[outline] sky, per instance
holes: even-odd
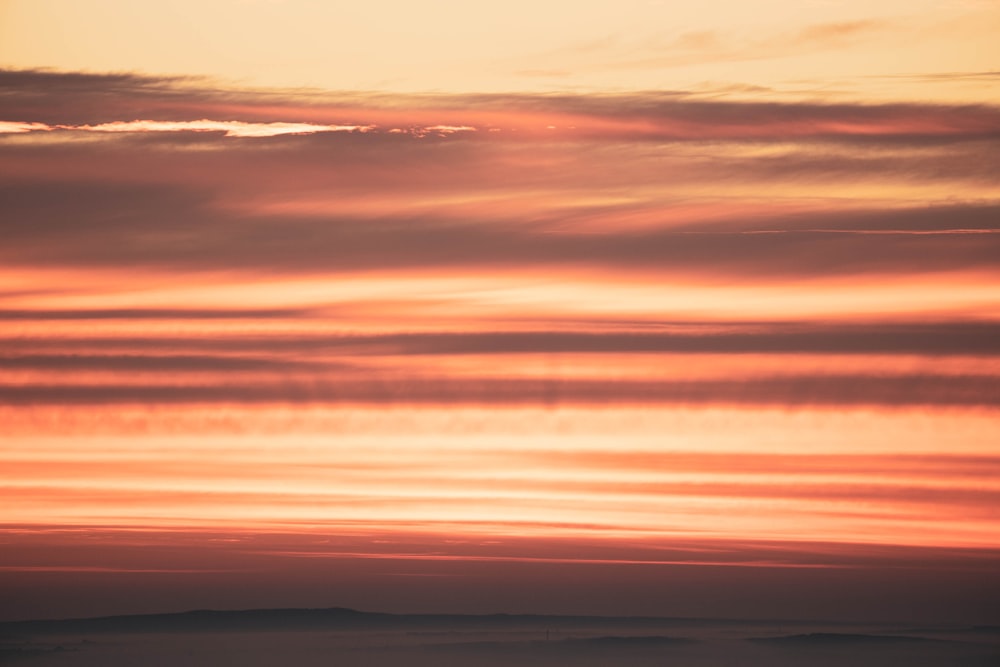
[[[988,1],[664,1],[402,2],[6,0],[0,11],[0,620],[190,610],[344,606],[373,611],[474,613],[509,612],[998,623],[1000,584],[1000,157],[1000,4]]]

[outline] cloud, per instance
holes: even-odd
[[[293,329],[276,334],[231,332],[226,334],[179,336],[168,330],[145,336],[107,335],[31,337],[7,336],[0,339],[8,355],[53,354],[55,350],[68,348],[96,355],[89,363],[97,363],[108,354],[162,354],[164,350],[195,356],[208,352],[223,355],[285,355],[296,352],[304,360],[345,355],[360,363],[366,356],[397,355],[620,354],[676,353],[683,354],[833,354],[959,356],[967,355],[1000,356],[1000,326],[990,321],[833,323],[789,322],[659,322],[647,323],[664,331],[627,331],[631,323],[610,319],[591,322],[560,322],[554,319],[553,323],[573,325],[582,330],[464,331],[365,334],[357,333],[317,334],[295,333]],[[130,323],[154,322],[165,315],[140,313]],[[290,311],[289,320],[307,325],[311,316]],[[31,319],[24,311],[17,311],[18,318]],[[92,319],[82,313],[72,319]],[[40,320],[47,321],[47,313],[42,310]],[[180,310],[180,320],[187,316]]]
[[[639,42],[622,39],[609,39],[590,42],[538,56],[539,60],[551,63],[560,72],[559,65],[569,57],[576,66],[563,68],[576,74],[595,71],[665,68],[718,63],[797,57],[813,53],[841,49],[852,46],[865,39],[872,39],[893,26],[887,22],[879,20],[857,20],[811,24],[793,31],[748,36],[715,30],[690,31],[665,38],[649,39]]]
[[[675,91],[609,95],[387,95],[229,89],[204,80],[3,70],[0,85],[12,132],[1,138],[1,320],[30,335],[5,337],[3,401],[10,403],[280,401],[303,402],[670,402],[764,404],[993,405],[989,375],[926,369],[880,374],[803,372],[771,377],[661,381],[491,376],[480,369],[466,377],[390,369],[389,358],[533,354],[854,354],[997,355],[993,324],[939,321],[953,291],[969,296],[956,310],[991,318],[989,285],[1000,269],[1000,213],[994,177],[1000,166],[1000,108],[985,105],[837,104],[709,101]],[[779,325],[770,298],[795,293],[784,313],[794,321],[814,288],[840,290],[814,310],[841,319],[868,287],[886,282],[917,312],[936,310],[925,324]],[[709,321],[732,317],[711,309],[747,294],[758,329],[628,331],[625,311],[653,326],[698,311]],[[180,288],[147,305],[145,298],[167,283],[199,284],[220,278],[232,289],[187,305],[194,293]],[[793,38],[830,43],[868,33],[872,25],[820,25]],[[324,336],[303,331],[366,329],[375,320],[388,334]],[[385,283],[375,291],[337,292],[335,286],[375,278]],[[431,275],[449,284],[424,295],[406,283]],[[689,284],[709,287],[663,303],[658,296]],[[179,321],[201,336],[164,333]],[[553,331],[522,331],[515,322],[530,321]],[[920,291],[933,283],[938,294],[931,304]],[[232,335],[237,319],[256,335]],[[62,371],[80,374],[75,383],[52,377]],[[301,296],[289,281],[312,281]],[[86,321],[91,336],[68,333]],[[109,377],[133,372],[157,378]],[[426,334],[428,320],[445,331]],[[83,274],[94,284],[74,286]]]
[[[370,130],[372,126],[342,125],[321,125],[306,123],[250,123],[238,121],[215,121],[203,119],[196,121],[118,121],[96,125],[70,126],[58,126],[50,129],[60,129],[87,132],[174,132],[185,131],[208,132],[222,132],[224,136],[237,137],[268,137],[289,134],[311,134],[319,132],[364,132]]]
[[[998,327],[992,323],[980,322],[815,325],[756,322],[752,325],[706,326],[689,325],[689,332],[646,333],[546,331],[471,333],[418,333],[371,336],[351,336],[325,340],[326,344],[355,349],[371,346],[397,354],[610,353],[679,352],[685,353],[814,352],[828,353],[931,354],[1000,354],[1000,345],[997,341]]]
[[[308,126],[367,129],[378,134],[400,128],[474,127],[497,138],[523,140],[538,137],[566,139],[700,140],[711,139],[750,140],[808,137],[823,138],[935,137],[972,138],[1000,135],[1000,111],[994,107],[917,104],[838,104],[706,101],[695,91],[591,95],[398,95],[226,89],[197,80],[147,78],[135,75],[96,75],[0,70],[0,92],[5,102],[4,119],[10,129],[23,130],[26,123],[79,128],[127,129],[180,127],[200,123],[234,134],[241,132],[311,131]]]
[[[930,82],[935,81],[957,81],[1000,80],[1000,71],[960,71],[956,72],[938,72],[918,74],[872,75],[868,78],[889,79],[901,79]]]
[[[89,309],[0,309],[0,320],[191,320],[261,319],[307,317],[311,312],[303,309],[243,308],[211,309],[132,308],[91,308]]]
[[[62,383],[0,384],[0,405],[190,404],[209,403],[366,404],[431,404],[466,405],[583,404],[598,405],[643,404],[844,406],[1000,406],[993,375],[945,376],[917,374],[892,377],[827,375],[705,381],[553,380],[479,378],[475,379],[410,378],[388,375],[345,381],[311,379],[297,382],[290,378],[247,384],[239,381],[211,383],[92,383],[84,384]]]
[[[191,560],[196,553],[230,556],[228,561],[253,571],[289,556],[298,568],[303,560],[343,557],[350,554],[381,559],[420,554],[454,559],[499,558],[566,561],[599,559],[653,563],[675,561],[712,564],[774,564],[778,555],[785,564],[857,568],[883,567],[898,570],[969,569],[977,573],[991,570],[997,556],[997,549],[794,540],[744,539],[681,535],[659,536],[651,534],[619,544],[600,539],[599,532],[588,540],[576,535],[568,537],[551,530],[533,535],[523,532],[530,522],[497,523],[484,527],[485,533],[456,541],[453,524],[439,525],[390,522],[373,525],[345,520],[337,523],[336,539],[318,541],[312,533],[294,533],[276,526],[261,532],[188,527],[180,531],[141,525],[120,529],[104,525],[5,526],[18,539],[10,545],[20,554],[36,550],[57,555],[55,567],[107,567],[108,555],[103,549],[79,549],[81,537],[86,536],[90,545],[134,544],[145,557],[130,565],[160,570],[179,566],[175,563],[162,562],[164,552],[157,547],[169,546],[186,555],[185,564],[212,565],[216,562]],[[539,528],[568,528],[568,526],[535,522]]]
[[[140,355],[106,354],[98,355],[79,353],[56,355],[52,354],[0,355],[0,371],[21,370],[53,370],[63,372],[74,372],[92,370],[116,372],[188,372],[211,373],[253,371],[289,372],[295,370],[316,370],[317,364],[301,361],[227,355],[163,354]],[[345,368],[347,364],[335,364],[328,362],[323,366],[329,370]]]
[[[356,334],[309,334],[309,316],[294,312],[273,331],[247,332],[230,328],[174,333],[176,322],[156,313],[144,320],[113,321],[118,335],[61,331],[30,336],[12,335],[0,339],[0,405],[19,406],[260,404],[311,405],[550,405],[929,406],[997,407],[994,358],[1000,357],[996,324],[987,322],[827,324],[800,322],[663,323],[663,331],[630,332],[611,329],[612,321],[599,322],[606,332],[588,331],[586,323],[577,323],[577,330]],[[952,472],[969,476],[967,461]],[[900,463],[899,474],[915,470]],[[834,463],[823,461],[822,468],[829,471]]]
[[[803,28],[792,36],[788,41],[792,43],[811,46],[821,45],[825,46],[838,45],[844,42],[885,27],[885,23],[872,20],[862,20],[860,21],[848,21],[814,24]]]
[[[522,454],[521,465],[541,461],[560,470],[566,466],[597,470],[619,470],[637,472],[743,474],[817,475],[821,480],[832,475],[856,476],[860,479],[870,475],[885,480],[935,477],[943,481],[995,477],[1000,471],[1000,457],[945,454],[921,455],[887,454],[737,453],[705,453],[610,451],[551,451],[542,453],[534,452]]]
[[[55,128],[43,123],[32,122],[0,121],[0,134],[6,134],[23,133],[37,131],[50,131]]]
[[[354,169],[351,193],[338,201],[334,190],[330,211],[272,214],[255,210],[255,206],[220,207],[217,199],[255,192],[290,198],[269,175],[289,159],[269,151],[264,155],[234,156],[168,155],[163,175],[176,168],[189,185],[41,183],[0,187],[0,198],[8,215],[0,224],[5,240],[0,255],[9,266],[112,267],[133,264],[164,270],[239,270],[248,272],[335,273],[420,267],[533,270],[544,267],[604,267],[626,272],[649,271],[665,275],[766,276],[822,276],[996,269],[1000,248],[999,207],[975,204],[900,209],[760,214],[719,208],[720,219],[707,222],[676,220],[652,207],[643,214],[653,220],[666,217],[670,226],[651,225],[634,229],[616,228],[619,207],[595,210],[586,226],[573,229],[585,208],[548,211],[545,218],[531,224],[513,218],[520,212],[473,205],[453,211],[432,203],[422,211],[411,202],[427,195],[385,191],[389,182],[365,186],[362,166]],[[274,178],[294,180],[295,169],[312,170],[325,158],[310,151],[309,156]],[[230,168],[240,171],[243,183],[212,185],[213,171]],[[412,167],[415,179],[436,175],[421,172],[419,155]],[[390,181],[411,173],[403,160]],[[435,151],[428,169],[441,168],[442,153]],[[114,167],[125,175],[134,159],[129,151],[126,163]],[[474,178],[473,169],[456,172],[456,180]],[[378,210],[398,197],[400,210]],[[353,215],[339,212],[351,208],[351,198],[357,198]],[[82,161],[79,178],[85,178],[86,160]],[[462,191],[457,183],[451,183],[453,195]],[[457,155],[456,168],[466,160]]]

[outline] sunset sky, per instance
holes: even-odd
[[[574,613],[1000,622],[1000,112],[1000,4],[992,0],[701,0],[510,0],[506,3],[288,0],[0,0],[0,620],[228,608],[345,606],[374,611]]]

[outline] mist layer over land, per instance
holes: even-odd
[[[653,665],[666,663],[693,666],[722,664],[777,665],[992,665],[1000,655],[1000,629],[995,626],[937,626],[917,627],[895,624],[838,624],[813,621],[526,615],[407,615],[366,613],[343,608],[234,611],[195,611],[186,613],[0,623],[0,662],[21,662],[37,666],[200,665],[428,665]]]

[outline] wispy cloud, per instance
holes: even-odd
[[[370,130],[372,126],[340,125],[320,125],[305,123],[250,123],[238,121],[213,121],[205,119],[196,121],[118,121],[96,125],[72,126],[57,126],[47,129],[65,129],[89,132],[176,132],[180,131],[221,132],[226,136],[239,137],[266,137],[290,134],[311,134],[319,132],[364,132]]]
[[[0,405],[187,404],[275,404],[355,405],[359,404],[450,405],[628,405],[632,404],[838,406],[1000,406],[995,390],[996,381],[992,374],[962,376],[913,374],[894,377],[828,375],[673,382],[595,378],[591,380],[481,378],[465,379],[414,377],[379,372],[355,381],[310,377],[298,380],[287,376],[263,380],[259,377],[185,383],[174,377],[162,382],[118,382],[112,380],[86,383],[37,382],[0,385]],[[122,364],[104,364],[116,371],[129,370]],[[212,371],[219,364],[205,363],[202,371]],[[164,367],[146,360],[145,368]],[[185,370],[174,363],[174,371]]]
[[[486,169],[491,155],[450,157],[457,168],[466,169],[450,184],[437,182],[434,173],[449,157],[438,151],[401,157],[395,166],[351,166],[325,156],[326,148],[208,157],[195,153],[151,156],[147,147],[128,147],[104,167],[130,179],[129,171],[158,161],[189,183],[174,185],[86,185],[93,166],[78,149],[62,154],[59,169],[78,182],[13,186],[0,190],[10,217],[0,224],[8,240],[0,253],[10,265],[116,266],[124,262],[142,262],[151,267],[309,273],[319,271],[346,272],[397,267],[482,267],[490,265],[527,270],[561,265],[568,271],[581,264],[672,274],[767,276],[793,275],[812,276],[994,269],[997,254],[997,207],[989,203],[861,210],[748,213],[730,203],[717,202],[715,220],[705,222],[654,204],[563,208],[565,195],[556,195],[534,212],[535,222],[518,221],[514,193],[494,205],[476,204],[481,195],[497,196],[471,172]],[[335,184],[331,193],[296,209],[294,176],[325,163],[324,180],[339,172],[353,184],[341,197],[346,183]],[[757,178],[794,172],[795,157],[780,162],[766,156],[757,161]],[[427,178],[427,190],[384,191],[385,184],[366,184],[384,168],[387,180],[412,188]],[[600,178],[599,168],[588,173],[538,174],[560,189],[572,178]],[[716,179],[727,172],[734,179],[755,169],[752,159],[746,165],[717,165]],[[623,212],[649,220],[635,229],[616,228]],[[270,168],[287,164],[289,189],[269,178]],[[815,168],[830,175],[850,168],[833,159]],[[469,205],[451,204],[445,191],[460,199],[463,188],[469,193]],[[241,170],[243,183],[228,183],[230,170]],[[244,203],[237,200],[251,183],[256,184]],[[273,214],[261,197],[276,199]],[[375,148],[372,158],[381,161],[383,148]],[[366,153],[356,145],[351,152],[356,157]],[[511,164],[512,180],[522,170]],[[702,177],[686,174],[696,185]]]
[[[373,94],[306,94],[296,91],[229,90],[195,85],[182,81],[127,77],[120,79],[9,70],[0,72],[0,86],[7,104],[4,119],[10,131],[24,132],[26,128],[63,127],[94,131],[216,130],[236,136],[267,136],[271,134],[366,130],[376,134],[411,129],[448,135],[496,130],[491,135],[519,140],[538,138],[684,140],[725,139],[739,140],[872,137],[934,137],[979,138],[1000,133],[1000,111],[993,107],[920,104],[839,104],[705,101],[696,92],[578,95],[414,95],[389,97]]]
[[[689,31],[659,38],[631,39],[623,36],[585,42],[545,54],[541,59],[556,66],[552,69],[525,69],[518,72],[521,76],[565,76],[569,74],[608,70],[655,69],[715,63],[736,62],[794,57],[851,47],[864,40],[874,39],[893,26],[887,21],[867,19],[810,24],[793,30],[750,35],[712,29]]]
[[[396,268],[528,272],[591,269],[761,281],[783,276],[818,277],[996,270],[996,139],[1000,134],[1000,109],[982,106],[711,102],[672,93],[617,95],[543,95],[387,96],[228,90],[182,79],[5,70],[0,76],[10,120],[0,167],[9,185],[0,192],[8,216],[0,223],[7,241],[0,253],[11,266],[113,267],[138,263],[150,270],[339,273]]]

